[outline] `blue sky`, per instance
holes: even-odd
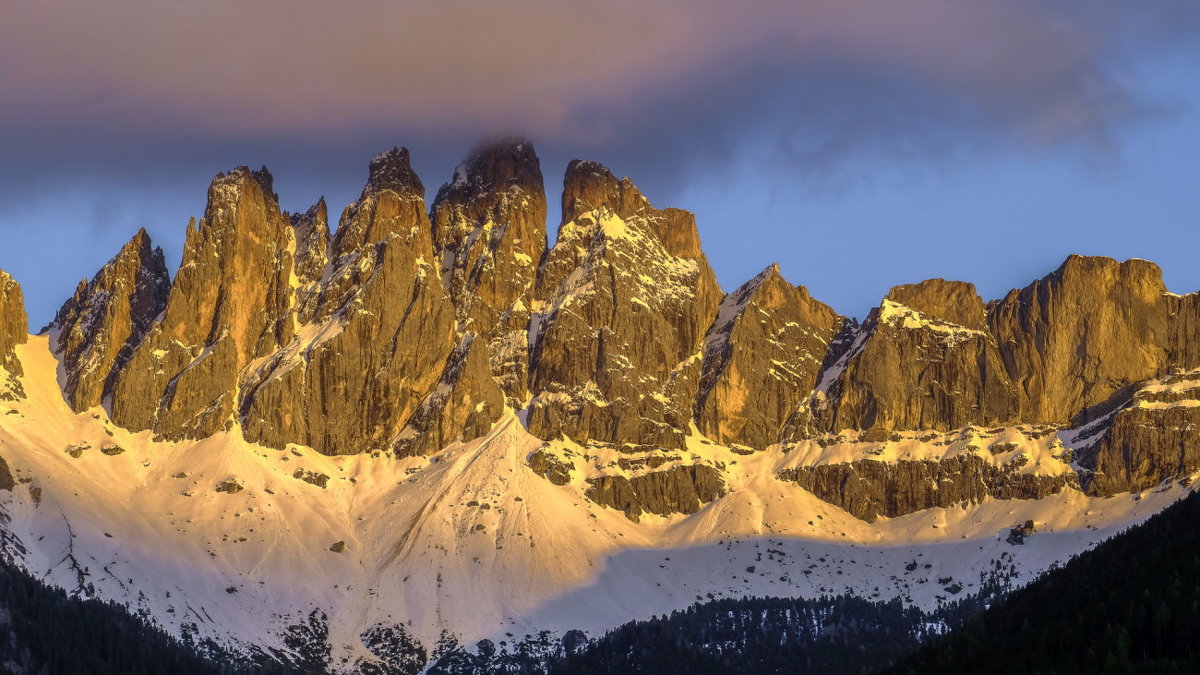
[[[139,227],[146,227],[176,265],[188,216],[201,216],[207,183],[216,172],[241,164],[270,167],[284,208],[301,211],[323,194],[334,214],[358,194],[370,156],[393,145],[407,145],[431,196],[473,144],[495,132],[524,132],[539,148],[551,204],[557,204],[562,169],[574,157],[595,159],[632,178],[656,204],[695,211],[707,253],[724,288],[731,290],[770,263],[843,313],[861,316],[893,285],[938,276],[973,281],[987,300],[1051,272],[1069,252],[1158,261],[1172,291],[1200,291],[1200,186],[1194,166],[1200,156],[1200,8],[1189,2],[1155,2],[1152,11],[1109,0],[1091,3],[906,0],[889,3],[762,2],[736,11],[719,2],[513,2],[498,16],[492,4],[415,2],[397,14],[393,4],[357,0],[337,16],[324,15],[319,2],[262,3],[264,17],[239,34],[241,4],[222,1],[171,11],[142,0],[117,0],[95,16],[66,2],[17,3],[0,32],[0,220],[0,266],[23,283],[34,330],[47,322],[81,277],[89,276]]]

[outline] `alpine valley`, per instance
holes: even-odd
[[[0,553],[10,565],[75,597],[114,601],[203,655],[237,667],[339,672],[478,672],[517,655],[536,669],[621,625],[727,598],[856,598],[926,612],[1015,588],[1188,495],[1200,463],[1200,294],[1173,295],[1150,261],[1071,256],[1042,279],[986,303],[970,283],[935,279],[894,287],[862,321],[840,315],[769,266],[736,290],[722,291],[703,251],[691,212],[654,206],[631,181],[594,162],[573,160],[565,170],[557,235],[549,244],[543,171],[530,141],[514,137],[479,146],[430,201],[403,148],[372,158],[363,192],[331,225],[323,198],[302,214],[281,211],[269,171],[239,167],[214,177],[203,219],[188,224],[182,262],[174,273],[142,230],[64,303],[50,326],[30,335],[19,284],[0,272]]]

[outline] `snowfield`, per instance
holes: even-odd
[[[1097,500],[1072,489],[1038,501],[988,501],[975,506],[934,509],[868,524],[774,476],[787,466],[863,458],[853,443],[739,454],[695,436],[683,454],[688,460],[723,464],[728,493],[693,515],[645,516],[639,524],[585,499],[586,478],[609,463],[601,451],[556,441],[549,449],[588,457],[562,488],[531,472],[525,458],[541,446],[511,410],[485,438],[449,447],[434,457],[397,459],[383,454],[327,457],[297,445],[281,451],[247,443],[236,429],[201,441],[173,443],[116,428],[101,407],[75,415],[62,399],[47,336],[35,336],[18,349],[27,399],[0,403],[0,453],[18,482],[12,492],[0,492],[0,520],[7,520],[3,552],[38,577],[81,595],[112,599],[149,615],[171,632],[210,639],[237,650],[292,649],[283,641],[289,627],[317,612],[326,614],[334,663],[348,666],[375,658],[360,636],[374,626],[399,626],[430,649],[445,631],[467,645],[484,638],[512,643],[538,631],[580,629],[594,635],[631,619],[669,612],[709,598],[746,595],[793,596],[851,593],[882,600],[898,597],[926,608],[978,588],[982,578],[999,571],[1019,583],[1166,507],[1191,489],[1178,481],[1144,493]],[[1030,457],[1027,472],[1068,473],[1057,435],[1035,440],[1005,431],[987,442],[1008,441]],[[936,450],[913,435],[906,436],[879,459],[926,458]],[[1021,545],[1007,543],[1008,530],[1031,519],[1038,530]],[[970,440],[937,447],[936,455],[964,452]]]

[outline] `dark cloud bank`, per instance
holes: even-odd
[[[358,190],[369,156],[396,143],[407,145],[430,188],[447,178],[456,160],[480,138],[510,131],[532,136],[542,154],[552,195],[562,166],[575,155],[597,159],[632,177],[657,201],[666,203],[697,175],[712,179],[738,165],[767,176],[783,172],[817,184],[860,162],[940,160],[985,152],[1118,152],[1122,130],[1139,120],[1170,112],[1138,87],[1139,64],[1191,45],[1200,27],[1200,4],[1186,0],[1152,3],[958,0],[722,2],[718,0],[515,2],[318,2],[313,0],[183,3],[131,0],[94,3],[19,0],[9,5],[0,26],[0,228],[64,194],[84,201],[97,228],[112,220],[127,229],[131,202],[150,204],[184,200],[197,212],[205,183],[215,172],[237,164],[270,165],[287,208],[302,208],[319,194],[348,199]]]

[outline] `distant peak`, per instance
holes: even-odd
[[[327,208],[325,200],[322,195],[319,199],[302,214],[292,214],[290,218],[294,226],[297,222],[306,221],[312,221],[327,214]]]
[[[1064,261],[1046,280],[1054,279],[1061,283],[1090,287],[1118,283],[1143,288],[1152,293],[1166,292],[1161,269],[1156,263],[1139,258],[1131,258],[1121,262],[1106,256],[1088,256],[1071,254]]]
[[[155,249],[153,246],[151,238],[143,226],[125,243],[114,258],[108,264],[113,264],[120,260],[131,259],[143,260],[152,257]]]
[[[414,193],[423,196],[425,191],[424,187],[420,179],[411,167],[408,148],[394,147],[389,150],[381,153],[372,158],[369,167],[369,178],[363,192],[364,196],[370,192],[389,190],[404,193]]]
[[[935,278],[915,283],[893,287],[885,298],[885,302],[890,302],[907,307],[928,316],[970,328],[980,328],[984,325],[985,307],[973,283]]]
[[[610,179],[614,178],[613,173],[602,163],[590,160],[574,159],[568,165],[566,170],[567,178],[589,175]]]
[[[618,180],[608,168],[599,162],[575,159],[569,163],[564,176],[562,200],[563,223],[567,222],[588,211],[605,206],[624,218],[629,216],[643,204],[644,198],[629,179]]]
[[[523,188],[528,192],[541,193],[543,189],[543,178],[538,157],[530,140],[520,136],[509,136],[489,140],[476,147],[463,162],[456,167],[452,181],[439,188],[436,200],[441,201],[454,195],[459,199],[490,191],[502,191],[514,186]]]
[[[273,177],[265,165],[254,171],[247,166],[238,166],[232,169],[227,173],[219,173],[214,177],[211,187],[216,188],[223,187],[237,189],[250,180],[254,181],[268,197],[274,197],[273,182]]]
[[[149,249],[151,246],[151,238],[144,227],[140,227],[126,245],[128,247],[144,248]]]

